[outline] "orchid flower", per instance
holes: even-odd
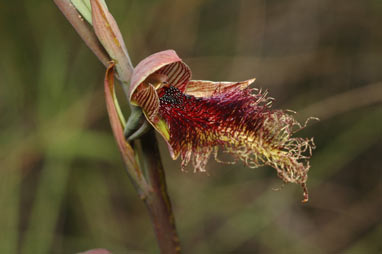
[[[167,142],[172,159],[177,159],[180,155],[182,162],[182,170],[191,163],[195,171],[206,172],[206,165],[212,154],[219,163],[218,154],[219,149],[232,155],[235,161],[240,160],[250,167],[254,168],[264,165],[268,165],[276,169],[278,175],[285,183],[298,183],[303,187],[304,195],[303,203],[309,200],[306,186],[307,174],[310,167],[308,161],[315,146],[312,139],[293,137],[294,133],[304,127],[295,120],[289,111],[271,109],[272,98],[267,97],[267,93],[255,88],[248,88],[256,79],[251,79],[240,82],[218,82],[195,80],[191,80],[191,70],[178,56],[173,50],[167,50],[152,55],[141,61],[134,70],[131,81],[129,93],[131,104],[141,107],[147,120],[161,135]]]

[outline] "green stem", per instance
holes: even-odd
[[[144,134],[151,129],[151,127],[149,123],[147,122],[149,121],[144,121],[143,123],[134,133],[129,136],[127,140],[130,142],[136,139],[138,139]]]
[[[152,223],[153,223],[154,229],[161,253],[166,254],[180,253],[181,251],[180,244],[176,229],[174,215],[173,215],[171,203],[167,191],[165,175],[161,161],[157,142],[154,131],[152,130],[143,135],[141,140],[142,142],[142,157],[149,182],[152,188],[152,191],[144,201],[149,211]]]
[[[130,138],[128,137],[138,128],[141,121],[140,121],[143,115],[143,114],[141,109],[135,106],[131,106],[131,111],[127,122],[124,129],[124,134],[126,138]]]

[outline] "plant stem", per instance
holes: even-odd
[[[169,254],[176,253],[180,253],[180,244],[176,229],[174,216],[172,210],[171,203],[167,191],[165,175],[161,161],[160,155],[157,142],[154,131],[152,129],[142,137],[142,156],[145,161],[148,179],[152,189],[151,195],[150,195],[144,200],[149,212],[161,253]]]
[[[147,175],[147,181],[151,191],[146,191],[147,189],[141,187],[132,175],[128,172],[135,188],[143,199],[149,212],[161,253],[165,254],[180,253],[180,245],[178,236],[176,230],[174,217],[169,197],[167,193],[164,170],[162,165],[155,133],[151,130],[142,137],[141,142],[141,146],[137,146],[133,152],[130,146],[128,146],[128,155],[133,158],[135,153],[142,155],[143,162]],[[87,45],[104,65],[108,67],[110,58],[97,38],[95,33],[87,23],[83,19],[69,0],[53,0]],[[125,68],[130,69],[125,71],[123,77],[117,76],[125,86],[131,77],[131,73],[133,69],[126,50],[126,56],[128,60]],[[121,150],[122,155],[126,155],[127,151]],[[127,89],[124,90],[128,99]],[[131,170],[132,165],[129,165]]]
[[[97,38],[96,35],[91,27],[82,17],[69,0],[53,0],[54,2],[66,18],[77,32],[81,38],[97,57],[106,68],[110,59],[105,50]]]

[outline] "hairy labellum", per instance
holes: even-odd
[[[264,93],[256,89],[247,88],[255,79],[239,82],[189,81],[191,74],[189,69],[176,55],[173,51],[163,51],[143,60],[137,67],[136,75],[133,79],[131,93],[131,101],[142,108],[148,120],[162,135],[168,144],[171,155],[175,159],[180,155],[182,162],[182,169],[191,163],[196,171],[205,171],[208,160],[213,154],[217,160],[218,150],[232,155],[235,160],[240,160],[250,167],[257,167],[263,165],[268,165],[276,169],[278,175],[284,182],[288,182],[301,184],[304,190],[304,202],[308,199],[306,187],[307,175],[310,166],[308,160],[314,147],[313,139],[293,137],[294,132],[303,128],[288,111],[271,109],[271,99]],[[152,73],[146,69],[153,69]]]
[[[211,154],[215,152],[215,159],[219,148],[241,160],[251,167],[257,167],[265,164],[276,168],[279,175],[285,182],[306,183],[309,164],[304,164],[298,160],[309,158],[313,143],[309,140],[291,137],[294,127],[302,127],[288,114],[279,110],[270,110],[269,105],[269,99],[259,92],[253,89],[237,90],[204,98],[198,98],[184,94],[177,88],[170,86],[159,91],[160,99],[159,115],[168,124],[170,135],[169,142],[175,152],[181,155],[183,169],[190,161],[193,165],[195,171],[205,171],[205,167]],[[302,154],[307,151],[307,155]]]

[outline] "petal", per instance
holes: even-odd
[[[147,119],[151,122],[155,121],[155,117],[158,111],[159,107],[159,99],[157,94],[153,85],[149,83],[148,84],[144,83],[142,85],[138,86],[135,92],[134,97],[134,101],[136,101],[139,106],[143,108],[146,115]]]
[[[188,83],[184,92],[185,94],[190,95],[197,97],[209,97],[215,94],[218,94],[228,92],[232,90],[233,89],[238,89],[242,90],[246,88],[255,81],[255,78],[244,81],[238,82],[217,82],[202,80],[192,80]]]
[[[135,101],[134,93],[138,86],[142,84],[150,75],[157,74],[162,74],[168,76],[167,82],[173,86],[177,87],[183,91],[185,86],[189,81],[191,77],[191,71],[189,67],[181,60],[174,50],[166,50],[154,54],[144,59],[135,67],[131,80],[130,88],[129,93],[131,102],[135,103],[139,106],[139,102]]]
[[[168,142],[169,138],[169,133],[167,124],[157,116],[159,108],[159,99],[155,85],[160,84],[165,82],[173,86],[183,90],[190,79],[191,75],[191,71],[187,65],[178,57],[175,51],[171,50],[161,51],[146,58],[139,63],[134,70],[131,81],[130,88],[130,100],[132,104],[141,107],[147,119],[150,123]]]

